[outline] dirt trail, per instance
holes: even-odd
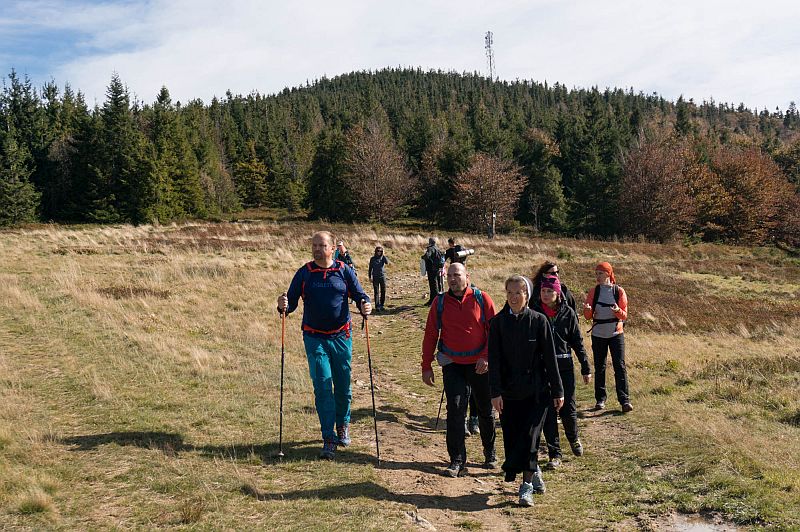
[[[478,521],[482,530],[532,529],[529,519],[535,514],[535,506],[530,517],[511,510],[516,507],[518,482],[504,483],[502,469],[489,470],[483,467],[481,447],[479,436],[468,437],[468,475],[455,479],[442,475],[447,462],[444,426],[444,407],[438,431],[433,430],[436,419],[422,414],[437,410],[441,387],[423,396],[407,390],[392,373],[373,358],[373,363],[377,389],[376,398],[382,462],[377,472],[383,485],[396,495],[396,500],[416,506],[416,510],[409,513],[409,522],[422,529],[457,530],[476,527]],[[597,441],[623,438],[622,428],[610,418],[601,416],[592,423],[580,423],[584,438]],[[414,308],[401,306],[391,327],[402,327],[410,335],[415,335],[422,339],[422,324]],[[411,276],[393,278],[395,294],[405,300],[420,292],[421,279]],[[357,381],[353,388],[354,404],[371,405],[369,382]],[[374,332],[389,324],[377,316],[370,334],[382,353],[389,347]],[[368,375],[366,356],[353,359],[354,375]],[[374,440],[371,422],[368,431],[362,423],[354,435],[362,442]],[[502,440],[499,422],[497,428],[497,452],[502,464]],[[387,403],[384,398],[392,395],[405,398],[402,405]],[[407,367],[409,372],[417,370],[418,365],[416,360]]]

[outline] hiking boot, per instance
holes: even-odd
[[[467,471],[463,463],[459,461],[452,461],[449,466],[445,470],[445,475],[454,478],[465,475]]]
[[[627,402],[622,405],[622,409],[623,413],[627,413],[632,411],[633,409],[633,407],[631,403],[629,402]]]
[[[498,460],[497,459],[495,450],[493,450],[488,453],[485,453],[484,467],[488,469],[493,469],[497,468],[498,464]]]
[[[532,483],[522,482],[519,489],[519,498],[518,505],[528,507],[533,506],[534,502],[533,498],[534,490]]]
[[[551,457],[545,466],[546,469],[550,470],[554,470],[558,468],[561,464],[561,461],[559,457]]]
[[[584,451],[583,448],[582,444],[579,439],[578,439],[573,442],[570,442],[570,446],[572,451],[575,456],[582,456]]]
[[[351,441],[349,434],[349,430],[350,424],[346,423],[341,426],[337,425],[336,429],[338,441],[338,444],[346,447],[350,445]]]
[[[332,460],[334,459],[337,446],[337,442],[332,440],[325,440],[321,451],[319,457],[321,459],[328,460]]]
[[[477,416],[470,416],[467,424],[469,432],[473,435],[479,435],[480,433],[479,425],[479,421]]]
[[[541,471],[537,466],[537,470],[533,474],[531,481],[532,486],[535,493],[544,494],[546,490]]]
[[[598,401],[595,406],[594,409],[595,411],[599,411],[604,409],[605,407],[605,401]]]

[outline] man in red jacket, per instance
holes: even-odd
[[[449,291],[438,295],[431,305],[428,315],[422,349],[422,381],[429,386],[434,386],[434,374],[432,364],[434,357],[442,368],[444,391],[447,398],[447,433],[446,438],[450,464],[444,473],[454,478],[466,474],[465,419],[470,394],[474,395],[478,409],[479,424],[484,453],[484,466],[492,468],[497,466],[495,450],[495,424],[492,414],[488,383],[488,364],[487,343],[489,322],[495,314],[494,302],[486,293],[470,285],[469,276],[463,264],[453,263],[448,267],[447,276]]]

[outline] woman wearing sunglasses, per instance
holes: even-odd
[[[555,276],[560,278],[559,268],[557,264],[548,260],[540,266],[533,279],[533,287],[529,305],[532,309],[541,305],[540,290],[543,277],[548,276]],[[560,285],[564,302],[578,315],[577,307],[575,299],[571,292],[562,281]]]

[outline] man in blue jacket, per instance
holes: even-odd
[[[324,231],[312,235],[312,253],[314,260],[306,264],[296,272],[287,293],[280,296],[277,301],[278,311],[290,313],[296,309],[300,298],[304,301],[302,328],[310,375],[314,386],[315,404],[320,422],[323,442],[320,458],[332,460],[338,445],[347,446],[350,442],[349,434],[351,393],[351,363],[352,353],[351,322],[348,301],[352,297],[363,315],[368,315],[372,311],[370,300],[360,285],[353,269],[342,262],[333,260],[334,245],[331,233]]]

